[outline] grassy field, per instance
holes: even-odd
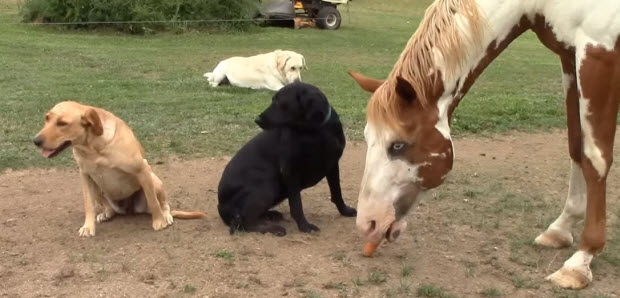
[[[292,49],[305,55],[310,69],[303,74],[304,81],[317,85],[326,93],[345,124],[347,137],[360,141],[364,122],[364,108],[368,97],[345,72],[351,68],[376,77],[385,77],[417,25],[429,1],[408,1],[402,0],[386,2],[359,0],[341,9],[344,18],[342,28],[332,32],[313,29],[257,28],[248,33],[216,34],[193,32],[179,35],[168,33],[145,36],[133,36],[110,32],[88,33],[19,24],[18,7],[14,0],[2,0],[0,4],[0,142],[0,169],[70,164],[70,153],[51,161],[42,159],[30,141],[41,126],[44,112],[59,101],[71,99],[102,107],[123,118],[136,132],[152,160],[172,155],[196,157],[230,154],[259,130],[252,121],[269,103],[273,92],[225,87],[211,90],[202,75],[222,59],[234,55],[251,55],[277,49]],[[562,126],[564,122],[559,63],[557,59],[540,44],[534,35],[528,33],[515,42],[482,76],[457,111],[454,126],[455,134],[461,134],[543,129]]]

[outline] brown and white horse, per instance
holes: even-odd
[[[381,81],[350,73],[362,88],[373,93],[367,107],[367,123],[364,133],[368,148],[365,168],[358,201],[357,225],[366,241],[377,244],[384,238],[394,241],[407,224],[402,218],[417,200],[420,194],[441,184],[452,167],[454,154],[449,125],[453,111],[483,70],[516,38],[528,29],[534,31],[542,43],[560,57],[563,73],[569,140],[569,155],[573,162],[567,199],[563,212],[535,241],[540,245],[558,248],[569,246],[573,243],[571,227],[585,217],[585,224],[578,251],[557,271],[546,278],[563,287],[583,288],[593,280],[589,266],[594,256],[602,250],[606,241],[606,217],[605,213],[606,179],[611,164],[620,89],[620,0],[436,0],[428,9],[416,33],[412,36],[387,79]]]

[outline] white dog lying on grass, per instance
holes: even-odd
[[[218,63],[213,72],[208,72],[204,74],[212,87],[216,87],[223,83],[227,80],[231,85],[241,87],[256,89],[266,88],[272,90],[277,91],[285,85],[297,81],[301,81],[301,69],[307,69],[303,55],[287,50],[276,50],[276,51],[249,57],[232,57]]]

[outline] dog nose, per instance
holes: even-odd
[[[263,117],[261,113],[260,115],[256,117],[254,121],[255,121],[255,123],[260,125],[262,123],[262,119]]]
[[[38,136],[36,136],[33,141],[36,146],[39,147],[43,144],[44,141],[42,137]]]

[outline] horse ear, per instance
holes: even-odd
[[[408,102],[411,103],[415,100],[417,96],[415,91],[411,84],[406,80],[399,76],[397,76],[396,79],[397,80],[396,89],[397,94],[403,99]]]
[[[373,93],[377,90],[376,89],[383,84],[384,80],[379,80],[367,77],[359,73],[351,71],[348,71],[348,73],[359,85],[363,90]]]

